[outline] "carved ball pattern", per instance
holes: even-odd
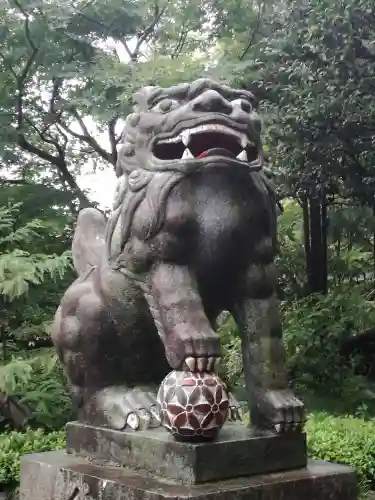
[[[162,424],[175,438],[194,441],[213,439],[224,424],[228,416],[229,402],[227,389],[224,383],[213,373],[201,373],[177,371],[173,371],[162,381],[157,397],[157,401],[162,420]]]

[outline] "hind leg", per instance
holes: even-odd
[[[138,297],[134,297],[134,305],[127,305],[126,321],[129,325],[127,330],[125,322],[114,317],[113,312],[108,310],[94,286],[96,269],[84,280],[79,280],[68,289],[56,314],[52,336],[60,357],[67,370],[72,386],[72,391],[78,407],[79,419],[95,425],[103,425],[118,429],[123,429],[128,426],[137,428],[160,425],[156,408],[156,387],[160,377],[164,374],[163,359],[159,364],[161,368],[160,373],[150,371],[150,378],[144,379],[138,375],[139,365],[150,363],[149,359],[143,358],[137,347],[143,342],[148,342],[144,328],[149,331],[153,326],[146,320],[134,321],[140,308],[137,304]],[[163,354],[152,339],[149,343],[154,361]],[[152,330],[150,334],[157,341],[157,334]]]
[[[245,376],[245,381],[248,397],[252,423],[257,427],[274,429],[278,432],[282,432],[302,428],[304,420],[304,404],[296,398],[288,386],[282,335],[282,329],[275,292],[275,273],[273,265],[253,265],[249,270],[244,283],[232,307],[232,313],[238,325],[242,335],[242,348]]]

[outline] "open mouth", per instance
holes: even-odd
[[[191,159],[203,158],[209,156],[225,156],[236,159],[243,162],[251,162],[257,160],[258,156],[258,151],[256,145],[250,142],[246,134],[242,133],[223,125],[213,124],[206,124],[184,130],[177,136],[160,140],[155,143],[153,151],[154,156],[160,160]]]

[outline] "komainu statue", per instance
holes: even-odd
[[[78,278],[66,292],[56,313],[52,336],[60,357],[68,372],[80,420],[121,430],[129,427],[134,429],[159,425],[155,403],[158,386],[171,369],[204,372],[213,370],[220,356],[220,339],[214,328],[218,316],[225,309],[232,314],[241,333],[245,380],[253,425],[278,432],[293,431],[302,427],[304,408],[288,387],[280,322],[275,290],[276,202],[274,191],[263,169],[260,120],[254,109],[255,99],[249,91],[233,89],[206,79],[201,80],[168,88],[146,87],[135,94],[134,112],[127,117],[118,157],[117,172],[118,182],[111,216],[108,221],[96,209],[85,209],[79,215],[73,243],[73,259]]]

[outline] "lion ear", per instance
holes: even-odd
[[[133,101],[138,105],[139,109],[144,111],[149,109],[149,103],[155,99],[162,91],[159,87],[153,86],[146,86],[136,91],[133,95]]]

